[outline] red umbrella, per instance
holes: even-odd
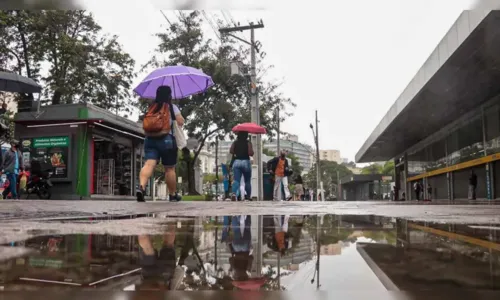
[[[234,286],[239,289],[249,291],[257,291],[267,282],[266,278],[252,278],[254,279],[250,279],[243,281],[232,281],[233,286]]]
[[[234,132],[247,132],[253,134],[265,134],[267,133],[266,129],[254,123],[243,123],[235,126],[232,130]]]

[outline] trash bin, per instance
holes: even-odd
[[[264,199],[262,200],[268,201],[272,201],[273,199],[273,186],[272,177],[270,173],[263,173],[263,185]]]

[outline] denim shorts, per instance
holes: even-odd
[[[146,255],[141,247],[139,247],[139,263],[142,269],[142,275],[143,279],[160,279],[169,280],[173,275],[176,265],[176,254],[174,248],[167,247],[163,246],[160,251],[155,250],[155,253],[152,255]]]
[[[174,135],[168,135],[160,137],[146,137],[144,144],[145,160],[156,160],[157,162],[161,160],[162,164],[167,167],[173,167],[177,164],[178,152],[176,141]]]

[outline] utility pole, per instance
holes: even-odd
[[[251,46],[251,62],[250,75],[251,81],[250,85],[251,103],[251,122],[255,123],[260,126],[261,125],[260,118],[260,107],[256,85],[257,82],[256,77],[256,54],[259,50],[255,40],[255,29],[265,28],[262,19],[258,24],[250,23],[246,26],[241,26],[224,28],[220,28],[219,31],[222,34],[226,34]],[[256,146],[256,150],[254,163],[257,165],[257,190],[258,192],[257,197],[258,201],[263,201],[263,176],[261,135],[252,135],[252,144]],[[230,33],[234,32],[239,32],[246,31],[250,29],[251,37],[250,43],[249,42]]]
[[[319,140],[318,121],[318,112],[316,109],[315,114],[315,122],[316,132],[315,137],[316,149],[316,153],[317,173],[317,200],[318,202],[318,197],[320,193],[320,184],[321,180],[320,173],[321,175],[320,168],[320,159],[319,144]],[[323,201],[324,201],[323,197],[322,200]]]
[[[280,111],[279,104],[276,111],[277,119],[277,153],[275,153],[279,156],[281,152],[280,145]]]
[[[339,170],[337,170],[337,201],[340,201],[341,195],[341,185],[339,175]]]
[[[218,200],[219,192],[219,179],[218,156],[219,140],[218,136],[216,136],[215,147],[216,147],[215,154],[215,162],[216,168],[215,173],[216,175],[215,179],[216,187],[215,185],[216,197],[216,201]]]

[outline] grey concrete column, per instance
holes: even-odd
[[[404,155],[404,188],[403,190],[405,194],[405,200],[409,200],[411,199],[410,196],[411,196],[408,192],[408,181],[407,183],[408,175],[408,156],[406,152]]]
[[[447,179],[448,195],[448,200],[453,201],[454,199],[454,187],[453,172],[449,172],[445,175],[447,175]]]

